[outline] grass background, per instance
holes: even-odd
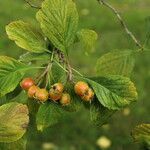
[[[107,148],[110,150],[137,150],[142,149],[140,144],[133,143],[130,133],[135,126],[143,122],[148,123],[150,118],[150,100],[149,102],[150,94],[149,92],[150,88],[150,52],[143,52],[138,55],[136,61],[136,66],[131,79],[136,83],[139,94],[138,102],[133,104],[128,108],[116,113],[109,121],[109,123],[101,128],[98,128],[92,125],[89,120],[89,113],[84,109],[80,112],[71,116],[55,126],[44,131],[42,134],[38,133],[38,136],[33,134],[32,139],[28,145],[28,150],[42,150],[45,148],[42,148],[43,143],[52,143],[57,146],[58,150],[97,150],[101,149],[96,144],[97,139],[102,136],[106,136],[112,142],[111,147]],[[76,2],[80,17],[80,23],[79,28],[87,28],[94,29],[98,33],[99,37],[96,45],[96,49],[94,52],[90,53],[85,52],[80,45],[76,45],[72,50],[70,54],[72,65],[83,73],[86,74],[91,75],[95,74],[95,68],[96,59],[103,55],[103,54],[115,49],[123,50],[128,49],[135,50],[136,47],[132,40],[129,38],[121,27],[116,18],[108,9],[103,6],[98,5],[97,0],[75,0]],[[24,51],[16,46],[13,42],[8,39],[5,30],[5,26],[12,21],[22,19],[33,24],[37,25],[35,18],[36,9],[30,8],[23,0],[0,0],[0,55],[6,55],[18,58]],[[147,30],[145,21],[150,15],[150,0],[111,0],[110,2],[120,11],[129,28],[136,36],[141,43],[143,43],[145,39]],[[150,45],[146,46],[150,48]]]

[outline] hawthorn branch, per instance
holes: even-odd
[[[143,47],[134,35],[128,28],[126,24],[123,19],[119,13],[113,6],[106,2],[106,0],[97,0],[98,2],[99,3],[105,6],[111,10],[116,16],[120,22],[121,26],[123,27],[125,31],[131,38],[138,47],[142,50],[143,50]]]
[[[37,9],[41,9],[41,7],[37,6],[34,5],[27,0],[23,0],[31,7]]]

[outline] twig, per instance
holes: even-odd
[[[116,16],[120,22],[125,31],[131,38],[140,49],[143,50],[143,47],[133,34],[128,28],[126,24],[121,16],[117,10],[112,6],[108,3],[107,4],[106,0],[97,0],[99,3],[104,5],[110,9]]]
[[[66,66],[67,73],[68,75],[68,79],[69,81],[73,81],[73,74],[71,66],[69,62],[69,59],[65,57],[64,52],[63,54],[60,50],[56,49],[55,50],[55,51],[58,57],[59,61],[59,63],[65,64]]]
[[[38,84],[38,81],[39,83],[41,79],[47,74],[49,70],[52,66],[52,62],[51,64],[50,62],[42,74],[36,79]]]
[[[54,61],[55,63],[67,73],[68,73],[68,69],[67,71],[60,63],[55,60]]]
[[[71,66],[68,59],[67,61],[66,61],[66,62],[68,73],[68,79],[69,81],[73,81],[73,74]]]
[[[80,72],[73,68],[71,69],[79,75],[83,77],[83,76]]]
[[[39,84],[40,80],[46,75],[48,74],[49,70],[51,70],[53,62],[54,56],[54,52],[53,50],[50,61],[46,67],[43,73],[36,79],[38,84]],[[47,85],[47,82],[46,83]]]
[[[27,4],[33,8],[37,9],[41,9],[41,7],[37,6],[34,5],[27,0],[24,0]]]

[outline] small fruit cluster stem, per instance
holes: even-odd
[[[68,81],[72,82],[73,78],[73,75],[71,66],[68,58],[65,57],[64,53],[57,49],[55,49],[55,52],[58,57],[59,61],[59,63],[65,64],[66,66],[66,68],[68,72],[67,71],[68,75]]]
[[[35,84],[35,81],[31,78],[24,78],[20,84],[20,85],[26,92],[27,90],[28,96],[29,98],[38,100],[40,102],[46,102],[47,100],[51,100],[55,102],[59,102],[62,106],[66,106],[70,104],[71,102],[71,98],[69,93],[65,92],[64,87],[65,86],[61,83],[56,83],[52,85],[49,91],[49,92],[45,89],[47,88],[41,88]],[[94,93],[93,91],[86,82],[80,81],[79,81],[75,84],[74,89],[75,93],[84,101],[89,102],[94,99]]]
[[[49,93],[45,88],[41,88],[36,85],[35,86],[35,81],[31,78],[25,78],[25,80],[24,78],[20,84],[21,87],[26,91],[27,91],[28,95],[29,98],[38,100],[40,102],[45,102],[50,99],[51,100],[57,102],[55,101],[59,101],[63,106],[69,105],[71,101],[71,99],[70,95],[66,92],[64,92],[64,85],[61,83],[56,83],[50,87]]]

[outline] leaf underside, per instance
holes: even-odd
[[[5,104],[1,106],[0,107],[0,142],[12,142],[16,141],[22,137],[26,131],[29,121],[28,110],[27,106],[16,102],[10,102],[12,103]]]
[[[20,20],[18,21],[13,22],[6,26],[6,31],[8,35],[8,36],[11,40],[15,41],[16,44],[20,47],[31,52],[38,53],[42,53],[46,51],[48,51],[46,47],[46,43],[42,34],[35,28],[29,24],[24,22]]]

